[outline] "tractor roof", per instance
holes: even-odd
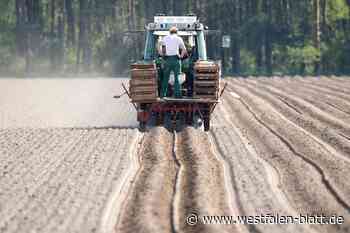
[[[179,31],[201,31],[204,29],[203,25],[199,22],[196,16],[155,16],[154,18],[154,22],[149,24],[148,23],[147,30],[160,31],[168,31],[171,27],[175,26],[177,27]]]
[[[178,31],[177,35],[178,34],[180,36],[193,36],[197,35],[197,32],[195,31]],[[158,30],[160,31],[154,31],[153,34],[159,36],[166,36],[170,34],[169,31],[164,31]]]

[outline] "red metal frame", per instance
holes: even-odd
[[[171,116],[175,116],[179,113],[194,113],[192,114],[198,113],[203,120],[205,117],[209,117],[215,108],[218,102],[209,103],[189,102],[191,103],[185,102],[156,102],[154,103],[144,103],[146,106],[142,109],[139,104],[132,103],[137,112],[137,120],[144,123],[148,121],[153,113],[163,113],[169,112],[173,115]],[[130,93],[124,84],[121,84],[125,92],[121,96],[115,96],[119,98],[126,93],[131,100]],[[218,96],[221,97],[228,83],[226,83]],[[206,112],[203,115],[203,110]]]
[[[202,119],[204,117],[203,114],[202,109],[205,108],[200,105],[204,105],[203,106],[207,105],[209,107],[206,107],[208,111],[208,113],[211,113],[211,109],[213,106],[212,104],[194,103],[152,103],[150,107],[149,107],[145,110],[138,111],[138,121],[145,122],[147,122],[150,118],[153,112],[154,113],[164,113],[169,112],[174,116],[175,114],[175,116],[179,113],[199,113]]]

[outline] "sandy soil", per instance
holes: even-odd
[[[350,232],[350,187],[347,177],[350,172],[350,139],[349,96],[345,89],[339,93],[334,93],[335,88],[342,86],[342,83],[326,78],[274,78],[244,79],[228,80],[229,85],[221,103],[214,113],[212,130],[208,134],[188,127],[183,132],[172,134],[166,131],[159,133],[160,128],[149,133],[150,141],[145,148],[152,148],[152,157],[166,161],[167,168],[161,166],[153,160],[145,160],[143,164],[150,167],[148,171],[144,169],[136,179],[141,181],[131,189],[132,198],[128,199],[123,216],[116,229],[120,232],[274,232]],[[281,215],[294,216],[301,214],[322,214],[330,216],[336,214],[345,217],[345,223],[341,225],[269,225],[265,224],[251,225],[209,225],[199,224],[195,226],[186,225],[185,217],[192,213],[203,215],[256,215],[277,213]],[[144,157],[149,158],[149,153],[141,152],[140,157]],[[162,195],[153,192],[159,190],[159,186],[163,187]],[[135,199],[139,193],[144,194],[141,199]],[[134,211],[141,207],[146,211]],[[164,198],[165,193],[170,196]]]
[[[184,129],[184,132],[172,134],[163,128],[155,128],[145,135],[145,141],[143,144],[143,148],[140,152],[141,160],[142,165],[137,175],[129,196],[125,203],[122,214],[116,227],[118,232],[236,232],[238,227],[234,225],[221,226],[213,225],[201,225],[191,226],[186,223],[186,217],[194,213],[201,215],[230,215],[237,214],[231,210],[225,187],[225,179],[223,171],[223,166],[216,157],[210,146],[209,137],[206,133],[190,128]]]
[[[136,127],[136,114],[126,95],[118,100],[112,98],[114,95],[122,93],[121,83],[128,83],[127,79],[117,78],[100,78],[96,79],[90,78],[64,79],[66,78],[56,79],[52,78],[48,79],[8,79],[0,78],[0,128],[38,127],[42,128],[53,127],[64,127],[68,128],[72,127],[76,128],[81,127]]]
[[[350,143],[336,133],[342,132],[345,136],[350,134],[345,123],[327,112],[321,111],[317,106],[313,105],[299,97],[296,87],[290,87],[291,94],[285,90],[291,85],[274,79],[242,80],[231,80],[222,108],[231,122],[249,142],[257,153],[258,157],[264,159],[271,167],[276,169],[279,182],[277,191],[282,192],[285,201],[279,207],[289,206],[290,211],[298,213],[320,213],[329,214],[336,213],[349,219],[349,183],[346,178],[350,164],[348,147]],[[346,224],[339,226],[311,226],[318,232],[349,232],[349,220]],[[233,98],[230,92],[234,92],[239,98]],[[282,83],[278,88],[271,88]],[[297,232],[293,228],[290,232]],[[268,209],[269,213],[274,210]],[[248,202],[243,202],[243,206]]]
[[[125,97],[118,101],[110,98],[121,91],[121,79],[51,79],[14,80],[0,79],[0,117],[0,232],[148,232],[152,233],[175,232],[245,232],[274,233],[287,232],[334,233],[350,233],[350,134],[350,81],[344,77],[307,77],[267,77],[243,79],[227,79],[228,87],[213,115],[211,132],[206,133],[188,126],[180,132],[170,132],[162,127],[154,127],[142,135],[136,130],[135,113]],[[246,225],[206,225],[201,222],[192,227],[186,223],[186,216],[193,214],[204,215],[229,216],[271,214],[289,215],[310,214],[341,215],[346,219],[343,225],[270,225],[266,224]]]
[[[135,144],[137,130],[106,129],[102,130],[94,129],[77,129],[73,130],[65,129],[7,129],[0,132],[0,232],[104,232],[108,226],[104,225],[108,220],[104,221],[103,217],[110,214],[106,207],[117,188],[122,185],[124,177],[132,168],[130,153],[130,145]]]

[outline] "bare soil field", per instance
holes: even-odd
[[[226,79],[228,86],[213,116],[211,131],[207,133],[192,127],[185,127],[181,132],[171,132],[163,127],[150,127],[147,133],[139,133],[136,128],[135,113],[125,97],[116,102],[110,97],[121,92],[121,79],[60,79],[48,80],[42,79],[20,80],[0,79],[0,110],[2,114],[0,132],[0,232],[140,232],[145,233],[216,232],[242,232],[277,233],[283,232],[338,233],[350,233],[350,102],[350,80],[345,77],[280,77],[269,78],[261,77],[244,79]],[[262,214],[277,214],[285,216],[313,215],[318,214],[344,216],[344,223],[340,225],[298,224],[204,224],[201,216],[254,216]],[[187,216],[198,215],[197,224],[188,224]]]
[[[110,200],[116,195],[122,196],[124,182],[129,182],[126,176],[136,168],[130,155],[132,146],[136,147],[136,130],[122,129],[73,129],[2,129],[0,135],[0,232],[104,232],[113,229],[114,225],[109,225],[109,221],[115,217],[115,211],[108,206],[116,204]]]
[[[33,127],[37,128],[58,127],[72,128],[85,127],[136,127],[136,115],[126,96],[118,101],[112,98],[114,95],[122,93],[121,83],[128,83],[127,79],[119,78],[82,78],[70,79],[66,78],[30,79],[22,79],[0,78],[0,128],[6,128]]]
[[[130,191],[130,196],[126,200],[116,228],[117,232],[298,232],[350,232],[350,184],[347,178],[350,174],[350,100],[343,79],[287,77],[283,78],[261,78],[251,79],[227,79],[228,88],[212,119],[212,129],[208,134],[190,127],[180,132],[169,132],[162,128],[153,128],[146,134],[143,148],[139,153],[142,166]],[[203,217],[208,215],[217,216],[255,216],[277,213],[284,216],[293,216],[322,214],[328,216],[336,215],[344,217],[344,223],[340,225],[296,224],[260,224],[250,225],[204,224],[200,221],[192,227],[186,223],[186,217],[193,213]]]

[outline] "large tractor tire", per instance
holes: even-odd
[[[210,117],[205,117],[204,120],[204,131],[206,132],[210,130]]]
[[[139,128],[140,132],[145,132],[146,130],[146,122],[142,121],[140,121],[139,124]]]
[[[194,117],[193,112],[190,112],[185,115],[186,120],[186,124],[190,126],[192,126],[194,123]]]
[[[156,116],[156,124],[157,126],[161,126],[164,125],[164,113],[160,112],[161,113],[157,113]]]

